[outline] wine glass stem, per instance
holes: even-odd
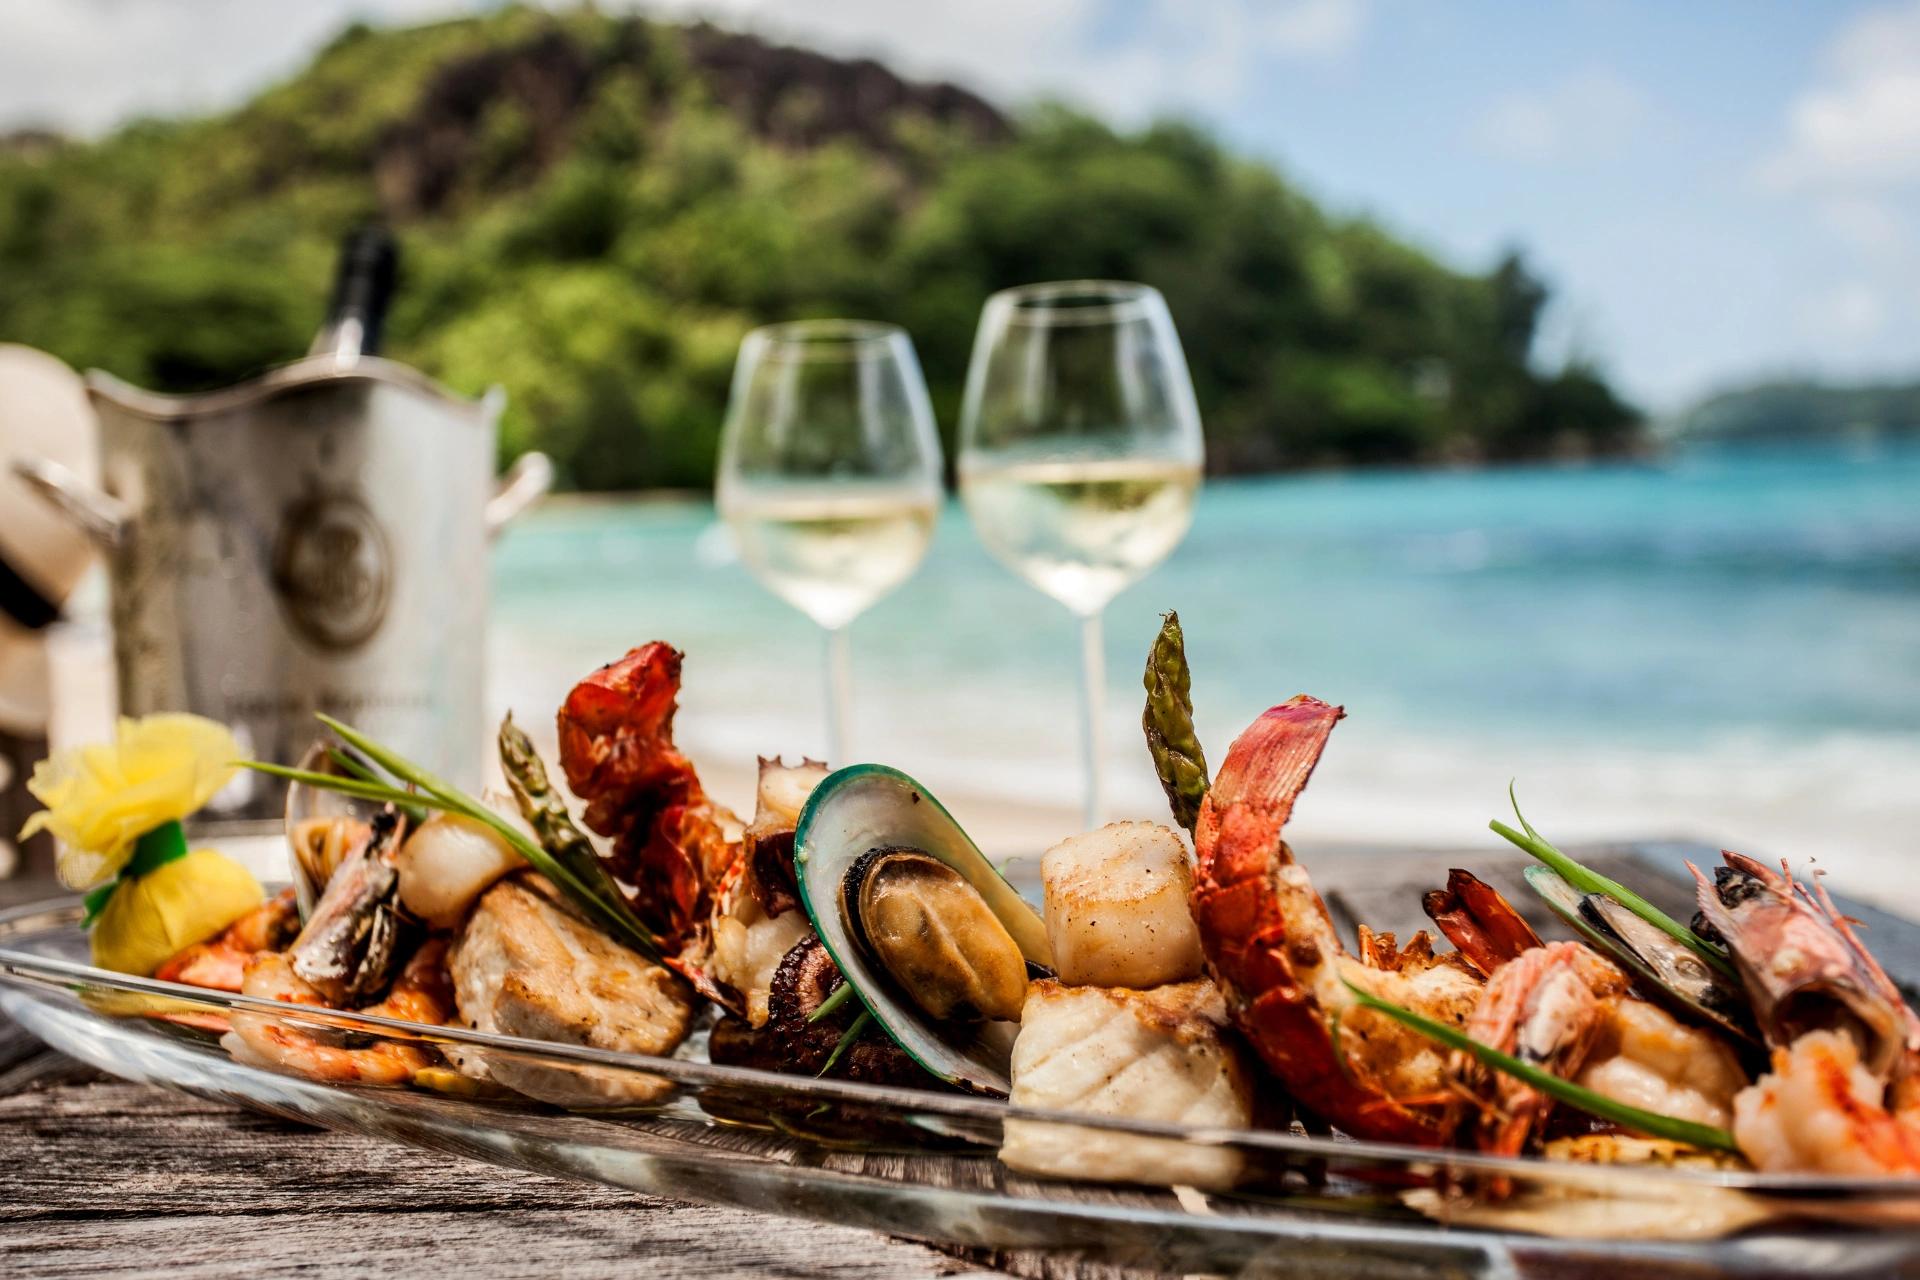
[[[1104,654],[1102,636],[1101,613],[1096,611],[1081,618],[1082,664],[1084,807],[1084,829],[1092,830],[1102,824],[1104,812],[1101,769],[1101,727],[1104,698]]]
[[[825,661],[829,764],[836,769],[852,763],[850,737],[852,695],[850,651],[847,626],[826,629]]]

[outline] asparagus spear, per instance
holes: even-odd
[[[635,930],[649,932],[627,907],[625,898],[606,870],[590,840],[574,822],[561,796],[553,789],[539,751],[509,715],[500,723],[498,745],[504,775],[520,810],[538,838],[541,846],[559,863],[623,915]]]
[[[1151,649],[1143,680],[1147,696],[1142,722],[1153,762],[1177,822],[1191,832],[1210,784],[1205,759],[1193,725],[1189,670],[1185,656],[1183,635],[1176,612],[1169,612]]]

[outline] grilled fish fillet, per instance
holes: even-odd
[[[1075,985],[1147,988],[1194,979],[1201,974],[1203,955],[1199,935],[1188,904],[1193,883],[1186,846],[1177,833],[1155,822],[1118,822],[1063,840],[1046,851],[1041,862],[1046,927],[1059,980]]]
[[[1012,1055],[1012,1103],[1017,1106],[1076,1111],[1155,1122],[1234,1128],[1248,1127],[1252,1113],[1252,1079],[1237,1045],[1222,1036],[1228,1018],[1220,992],[1206,979],[1143,990],[1065,986],[1047,979],[1031,983]],[[1222,1189],[1231,1186],[1241,1173],[1242,1156],[1233,1150],[1046,1122],[1007,1120],[1001,1160],[1013,1169],[1050,1176]]]
[[[643,1054],[667,1054],[687,1036],[693,1012],[692,994],[679,978],[616,942],[570,913],[548,881],[527,871],[494,885],[481,899],[457,941],[449,963],[460,1017],[476,1029],[540,1040]],[[474,1058],[484,1056],[484,1072],[507,1087],[554,1105],[576,1107],[651,1101],[670,1087],[668,1080],[589,1068],[536,1065],[499,1055],[464,1051],[455,1059],[463,1071],[476,1075]]]

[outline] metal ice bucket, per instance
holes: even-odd
[[[475,401],[458,398],[409,367],[377,357],[305,359],[230,389],[189,397],[158,396],[94,371],[86,381],[99,420],[102,492],[54,465],[27,459],[16,468],[102,543],[108,567],[119,703],[124,715],[186,709],[227,723],[254,756],[293,764],[316,737],[315,711],[334,714],[453,781],[474,786],[482,762],[489,538],[548,488],[552,468],[543,454],[524,454],[496,488],[493,472],[500,393]],[[267,818],[278,809],[277,789],[244,781],[222,797],[227,818]]]

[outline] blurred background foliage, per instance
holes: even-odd
[[[841,60],[699,25],[515,9],[407,30],[347,29],[302,73],[225,116],[134,124],[92,143],[21,134],[0,145],[0,335],[162,390],[219,386],[301,353],[319,321],[340,236],[361,220],[386,219],[403,241],[403,277],[385,349],[471,394],[499,382],[511,395],[501,447],[551,451],[569,485],[599,489],[707,486],[736,344],[756,323],[837,314],[892,320],[914,333],[944,428],[951,430],[979,306],[991,290],[1032,280],[1091,277],[1144,279],[1165,291],[1191,360],[1215,470],[1614,454],[1640,447],[1641,418],[1588,366],[1541,368],[1533,344],[1547,289],[1517,253],[1482,275],[1453,269],[1365,220],[1329,215],[1266,166],[1235,157],[1194,127],[1168,122],[1128,135],[1060,106],[1011,117],[955,86],[906,83],[873,62]]]

